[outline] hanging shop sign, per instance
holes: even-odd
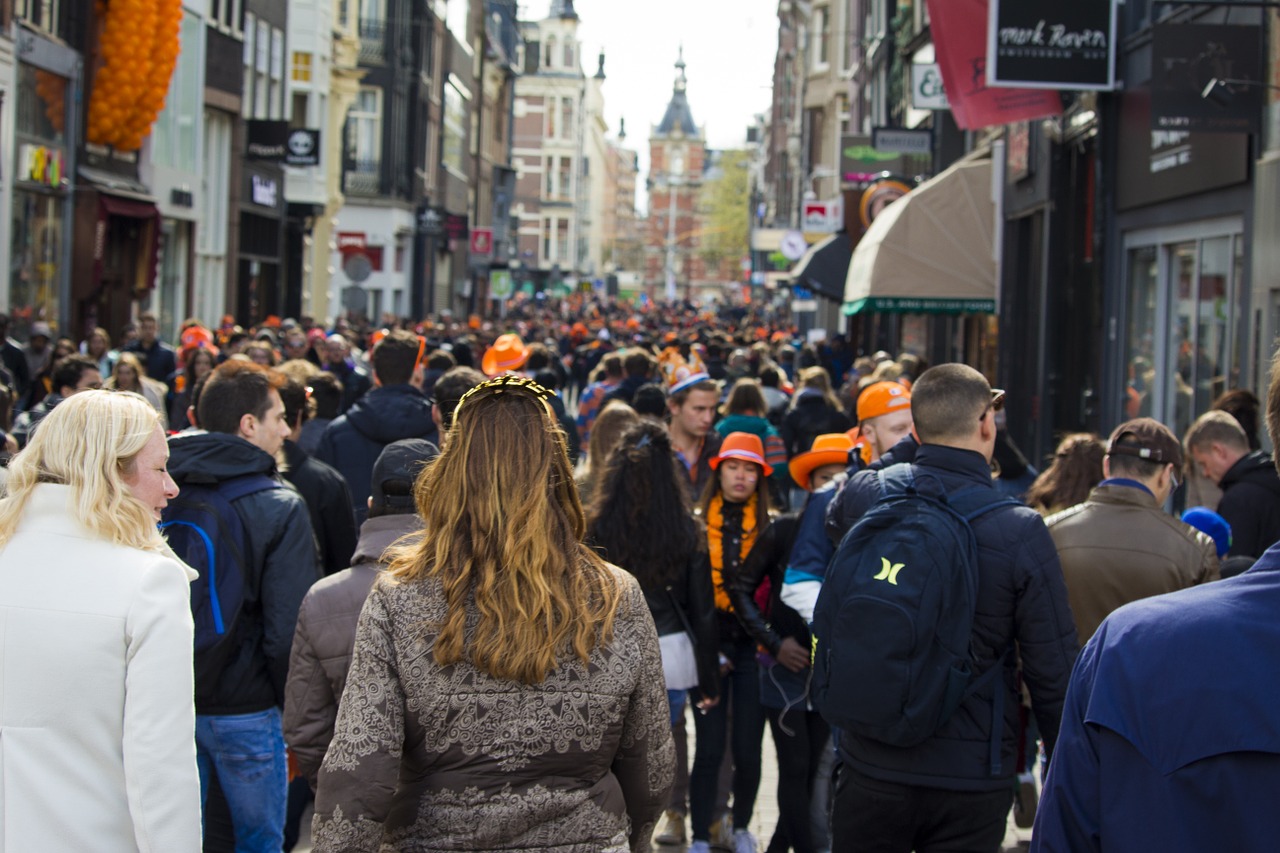
[[[1062,114],[1061,101],[1056,92],[1045,89],[991,87],[986,83],[988,0],[927,0],[936,55],[942,71],[946,92],[956,124],[962,129],[972,130]]]
[[[880,127],[874,127],[872,136],[874,148],[878,151],[929,156],[932,152],[933,144],[933,132],[929,129],[911,129]]]
[[[320,144],[320,131],[312,129],[290,128],[288,121],[272,120],[248,120],[247,127],[246,159],[293,166],[314,166],[319,164]]]
[[[1151,90],[1151,129],[1157,131],[1255,133],[1259,131],[1267,82],[1263,72],[1262,36],[1260,27],[1249,25],[1189,24],[1160,24],[1154,30]]]
[[[911,66],[912,94],[912,108],[920,110],[948,110],[949,104],[944,87],[941,69],[937,63],[930,64],[915,64]]]
[[[989,86],[1081,90],[1113,90],[1115,82],[1115,38],[1117,22],[1117,4],[1112,0],[990,0],[988,30],[986,81]]]

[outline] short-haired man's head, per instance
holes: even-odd
[[[401,330],[397,330],[386,335],[375,348],[372,355],[372,363],[376,378],[382,386],[399,385],[409,383],[417,366],[421,342],[415,334]]]
[[[197,420],[201,428],[209,432],[236,435],[239,431],[242,417],[248,413],[264,420],[272,406],[271,391],[279,392],[285,378],[278,372],[246,360],[231,360],[222,364],[209,375],[197,404]]]
[[[311,399],[315,405],[315,411],[311,417],[329,420],[339,417],[343,394],[343,387],[339,378],[330,372],[322,371],[313,376],[308,380],[311,391]]]
[[[457,360],[450,352],[441,349],[437,349],[430,352],[426,362],[428,369],[444,372],[457,365]]]
[[[1242,456],[1249,452],[1248,436],[1235,417],[1225,411],[1211,410],[1198,417],[1193,423],[1186,434],[1184,443],[1188,451],[1207,450],[1214,444],[1218,444],[1229,450]]]
[[[475,368],[459,366],[446,371],[435,383],[432,394],[440,414],[440,429],[446,432],[452,425],[454,412],[463,395],[476,386],[486,381],[485,375]]]
[[[622,376],[624,371],[622,356],[615,352],[611,352],[603,356],[600,362],[606,376],[613,378],[618,378]]]
[[[76,354],[66,356],[55,363],[53,369],[51,378],[53,390],[61,395],[64,389],[70,389],[71,393],[89,389],[81,386],[81,381],[87,372],[91,371],[98,376],[98,381],[92,387],[100,387],[101,381],[98,364],[94,359],[84,355]]]
[[[651,372],[655,363],[653,357],[642,349],[629,350],[623,359],[623,366],[627,376],[636,377],[647,377]]]
[[[963,364],[942,364],[925,371],[913,385],[911,391],[911,411],[915,429],[922,443],[935,443],[966,438],[973,435],[982,417],[991,404],[991,387],[985,377],[975,369]]]

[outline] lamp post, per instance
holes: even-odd
[[[671,167],[668,172],[667,182],[669,201],[666,268],[665,297],[668,302],[674,302],[676,298],[676,225],[677,207],[676,196],[680,181],[679,176],[683,168],[683,158],[677,154],[671,159]]]

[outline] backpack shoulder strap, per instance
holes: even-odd
[[[283,487],[279,481],[264,474],[250,474],[233,478],[219,483],[216,489],[220,496],[229,502],[233,502],[246,496],[260,492]]]
[[[879,485],[881,498],[892,496],[907,494],[914,490],[915,484],[914,472],[911,465],[906,463],[901,463],[882,468],[876,472]]]
[[[970,522],[983,515],[998,508],[1022,506],[1022,504],[1014,499],[1000,493],[997,489],[983,485],[976,485],[959,490],[948,497],[948,501],[954,510]]]

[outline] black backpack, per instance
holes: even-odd
[[[232,504],[240,498],[259,492],[282,487],[280,482],[261,473],[232,478],[212,486],[183,483],[179,495],[163,510],[161,528],[174,552],[200,574],[191,584],[191,606],[195,626],[194,647],[197,683],[205,676],[216,676],[233,653],[238,642],[235,628],[246,598],[246,526]]]
[[[814,701],[822,715],[833,727],[892,745],[911,748],[929,738],[965,699],[995,679],[1002,668],[1003,658],[976,678],[971,663],[970,642],[978,588],[978,547],[970,523],[985,513],[1018,503],[989,487],[978,485],[947,495],[939,480],[903,462],[878,472],[882,497],[843,538],[831,561],[814,611]],[[999,775],[1003,686],[996,686],[992,732],[992,774]]]

